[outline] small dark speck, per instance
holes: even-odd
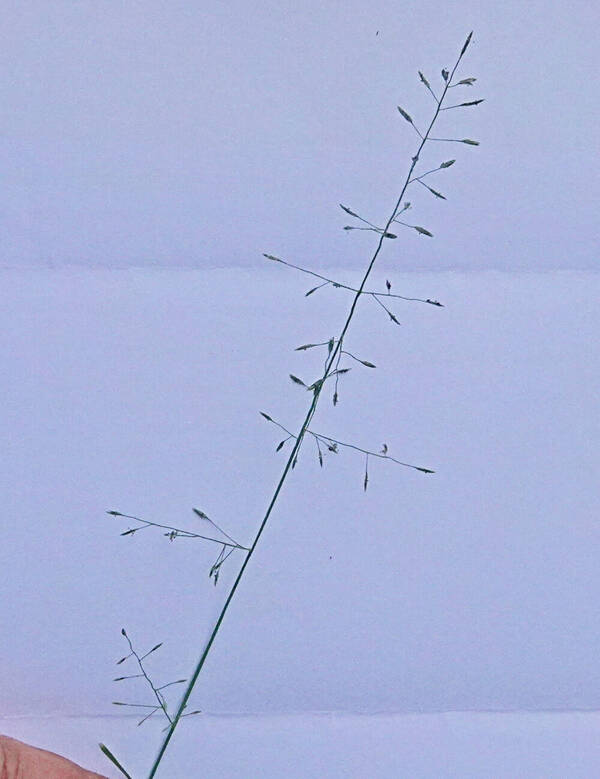
[[[379,34],[379,29],[376,33],[376,36],[380,35]]]
[[[332,560],[332,556],[329,556],[329,559]]]

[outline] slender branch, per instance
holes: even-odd
[[[475,146],[479,145],[480,142],[469,139],[462,139],[440,138],[433,138],[433,137],[428,140],[442,142],[461,143],[469,145],[473,145]]]
[[[335,379],[333,400],[334,406],[337,405],[338,397],[338,393],[339,377],[340,375],[339,370],[339,366],[341,359],[342,355],[341,344],[341,339],[339,343],[340,348],[339,350],[335,367]],[[328,368],[326,363],[325,372],[327,373]]]
[[[355,355],[345,350],[341,350],[341,353],[346,355],[348,356],[357,362],[358,362],[369,367],[377,367],[368,361],[366,361],[356,357]]]
[[[455,84],[450,84],[448,88],[452,88],[463,85],[472,86],[473,84],[477,79],[475,78],[465,78],[467,79],[463,79]]]
[[[281,424],[275,420],[270,418],[269,417],[269,421],[270,421],[275,425],[281,429],[286,433],[289,435],[287,436],[295,439],[296,437],[295,435]]]
[[[220,531],[230,539],[231,543],[227,542],[200,534],[147,520],[132,515],[128,515],[120,512],[112,511],[107,511],[107,513],[113,516],[118,516],[135,520],[142,523],[143,527],[131,530],[130,534],[150,526],[168,530],[182,537],[197,538],[208,541],[243,550],[248,551],[248,547],[243,546],[234,541],[223,531],[215,525]]]
[[[136,725],[140,726],[154,715],[158,709],[159,708],[156,708],[141,719]]]
[[[323,442],[329,442],[345,448],[349,448],[360,452],[366,455],[377,457],[381,459],[389,460],[395,462],[396,464],[430,474],[435,473],[433,470],[417,466],[401,461],[386,454],[374,452],[357,446],[352,444],[345,443],[320,433],[316,433],[309,429],[308,428],[307,432]]]
[[[416,181],[430,192],[440,199],[446,199],[445,196],[425,183],[419,178],[414,181]]]
[[[363,218],[354,212],[350,213],[353,217],[358,219],[364,223],[368,225],[374,229],[379,232],[382,232],[382,229],[378,227],[374,224]]]
[[[323,467],[323,456],[322,452],[318,438],[314,438],[317,447],[318,455],[319,462],[321,467]]]
[[[166,704],[162,696],[159,691],[154,685],[147,673],[142,662],[144,658],[153,652],[160,644],[142,657],[136,652],[129,637],[123,628],[122,634],[126,639],[130,648],[131,653],[136,659],[141,672],[143,676],[146,680],[156,698],[158,703],[169,723],[172,723],[173,721],[167,710]],[[128,705],[133,705],[138,706],[137,704],[125,704]]]
[[[438,103],[438,99],[436,95],[432,89],[428,81],[425,77],[421,71],[418,71],[421,82],[423,83],[433,97],[436,102],[437,103]]]
[[[314,289],[317,289],[327,284],[331,284],[337,288],[342,288],[355,293],[359,292],[358,288],[347,285],[328,278],[320,274],[288,262],[279,258],[274,259],[284,265],[302,272],[324,280],[325,283]],[[404,296],[396,294],[378,292],[366,290],[361,290],[360,294],[369,295],[379,295],[414,302],[431,303],[431,300]],[[269,258],[274,257],[271,255],[263,255]],[[439,171],[439,168],[434,169]],[[414,182],[416,179],[412,179]]]
[[[478,105],[484,102],[484,98],[472,101],[465,102],[458,104],[456,104],[449,106],[444,107],[440,110],[449,110],[454,109],[460,107],[469,107]]]
[[[353,230],[364,231],[371,231],[382,234],[385,238],[397,238],[394,234],[387,232],[380,228],[374,227],[376,226],[370,227],[364,227],[346,226],[342,229],[349,231]]]
[[[295,462],[305,436],[316,410],[323,384],[334,364],[339,358],[344,339],[355,313],[356,308],[385,240],[385,236],[399,208],[423,148],[437,119],[449,85],[472,36],[468,36],[449,77],[446,82],[433,117],[412,161],[397,201],[382,233],[354,298],[338,339],[327,361],[321,383],[316,385],[311,403],[284,468],[251,546],[247,553],[228,595],[209,638],[203,650],[183,695],[178,709],[169,727],[147,779],[153,779],[179,721],[182,717],[197,680],[234,596],[257,546],[288,475]]]
[[[442,169],[441,166],[439,166],[426,172],[416,177],[413,177],[409,183],[412,183],[416,181],[419,181],[429,175],[433,173],[437,172]]]
[[[401,324],[397,319],[393,313],[379,300],[379,296],[377,295],[372,295],[373,299],[384,309],[392,321],[399,325]]]
[[[194,513],[199,517],[204,520],[209,522],[214,528],[225,536],[236,547],[240,547],[240,545],[215,522],[203,512],[197,509],[193,509]]]
[[[437,104],[438,100],[438,99],[436,95],[428,83],[426,86],[430,93],[433,97]]]
[[[156,689],[160,691],[167,687],[172,686],[172,685],[182,683],[186,681],[187,680],[183,679],[182,680],[178,680],[165,684],[160,687]]]
[[[346,443],[321,433],[317,433],[307,428],[306,432],[313,436],[317,443],[318,451],[322,452],[318,443],[322,442],[330,448],[329,444],[352,449],[368,455],[392,461],[400,465],[427,473],[436,473],[433,470],[416,466],[399,460],[387,454],[387,446],[385,452],[378,453],[355,445]],[[270,419],[273,424],[288,433],[288,437],[296,439],[297,437],[278,422],[276,420]],[[344,350],[342,353],[354,356]]]

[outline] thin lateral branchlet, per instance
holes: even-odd
[[[139,523],[138,527],[128,529],[119,535],[124,536],[131,536],[150,527],[154,527],[169,531],[162,534],[171,541],[179,538],[194,538],[217,544],[221,547],[218,555],[209,572],[209,577],[217,584],[222,565],[230,556],[236,550],[249,552],[249,548],[242,545],[234,539],[201,510],[193,507],[193,512],[201,519],[211,525],[217,532],[222,534],[227,540],[220,539],[148,520],[135,516],[112,510],[105,512],[112,516],[132,519]]]
[[[306,430],[309,434],[318,438],[323,443],[327,445],[332,445],[336,447],[330,451],[337,451],[338,447],[353,449],[364,454],[393,462],[401,466],[412,469],[428,474],[432,474],[436,472],[431,469],[418,466],[397,459],[385,453],[368,450],[353,444],[343,442],[335,438],[332,438],[321,433],[316,433],[311,430]],[[386,450],[387,453],[387,445]]]
[[[441,138],[436,138],[432,137],[428,140],[440,142],[461,143],[469,145],[476,146],[480,145],[481,142],[470,139]]]
[[[421,235],[429,237],[433,237],[433,235],[430,231],[425,228],[421,226],[409,224],[402,221],[398,219],[394,219],[395,222],[401,225],[414,230]]]
[[[475,78],[466,78],[461,80],[454,84],[450,84],[448,88],[452,88],[463,85],[471,86],[478,80]]]
[[[188,679],[178,679],[157,687],[152,680],[145,667],[144,660],[163,646],[162,642],[155,645],[147,652],[143,654],[138,653],[124,627],[121,632],[128,644],[130,653],[117,661],[117,665],[121,665],[132,657],[136,660],[140,673],[126,675],[115,678],[113,682],[120,682],[132,679],[143,678],[151,690],[157,702],[156,704],[136,703],[129,703],[118,701],[113,701],[113,705],[149,710],[137,724],[141,725],[158,711],[161,711],[170,724],[174,721],[168,710],[167,703],[162,691],[171,686],[185,683]]]
[[[369,361],[357,357],[351,353],[345,350],[340,350],[340,353],[348,356],[359,363],[367,367],[372,368],[376,368],[376,365]]]
[[[342,228],[346,231],[350,231],[354,230],[363,231],[370,231],[378,233],[384,238],[392,239],[396,239],[398,236],[388,231],[385,231],[380,228],[374,227],[363,227],[351,226],[347,225]]]
[[[215,586],[217,585],[222,565],[230,556],[235,550],[235,548],[230,548],[227,552],[227,548],[224,544],[215,562],[212,566],[209,572],[209,578],[212,579]]]
[[[412,118],[404,109],[399,106],[397,106],[399,112],[404,119],[410,124],[421,139],[423,139],[423,135],[416,126]]]
[[[418,71],[419,76],[421,81],[425,86],[429,92],[433,97],[437,104],[439,101],[437,96],[431,87],[431,86],[429,82],[425,77],[421,71]]]
[[[464,102],[456,104],[450,106],[442,107],[440,110],[444,111],[462,107],[469,107],[478,105],[484,102],[485,99],[476,99],[478,100]]]
[[[234,539],[227,533],[213,520],[205,513],[197,508],[192,508],[193,512],[202,520],[207,522],[220,533],[227,538],[230,543],[236,548],[247,549],[247,547],[243,547]]]
[[[418,176],[413,177],[409,180],[409,184],[416,182],[420,182],[424,178],[443,169],[450,167],[457,161],[453,159],[442,163],[437,167],[433,169],[429,170]],[[396,217],[395,215],[394,220],[395,222]]]
[[[338,353],[336,359],[334,371],[335,371],[335,375],[334,392],[332,397],[333,405],[336,406],[338,402],[339,396],[339,376],[340,378],[339,367],[342,356],[342,340],[337,341]],[[331,370],[331,365],[329,365],[329,370]],[[327,372],[327,365],[326,370]]]
[[[391,321],[398,325],[401,325],[401,323],[393,313],[386,307],[384,303],[381,302],[378,295],[372,295],[373,299],[385,310],[389,317]]]
[[[227,542],[201,534],[148,520],[132,515],[111,510],[106,513],[112,516],[126,518],[134,520],[140,523],[139,527],[129,529],[120,534],[122,536],[134,534],[149,527],[156,527],[170,531],[163,534],[171,540],[178,538],[196,538],[246,551],[249,549],[235,541],[211,520],[205,515],[200,517],[207,520],[220,532],[228,538]],[[203,513],[195,509],[192,510],[199,516]]]
[[[388,297],[411,302],[415,302],[431,304],[432,300],[395,294],[388,292],[379,292],[372,290],[360,290],[357,288],[326,277],[318,273],[286,261],[280,258],[276,258],[276,261],[288,267],[321,279],[325,282],[313,288],[306,293],[307,296],[328,285],[362,295],[379,295],[383,297]],[[273,259],[273,255],[262,255],[271,259]],[[411,204],[405,204],[409,209]],[[434,305],[443,305],[438,303],[434,303]],[[408,210],[404,207],[401,211]],[[439,170],[439,167],[434,170]]]
[[[316,347],[327,346],[331,351],[330,347],[336,343],[335,339],[331,339],[330,341],[312,344],[306,344],[296,348],[295,351],[301,351]],[[348,356],[367,367],[374,368],[376,366],[370,362],[356,357],[356,356],[349,352],[341,349],[340,353]]]
[[[381,228],[369,221],[365,219],[349,208],[340,203],[340,207],[344,212],[366,224],[371,228],[377,232],[382,233],[385,231]],[[347,226],[343,228],[344,230],[355,229],[360,229]]]
[[[307,427],[305,432],[314,438],[317,444],[318,453],[321,455],[319,459],[321,466],[323,463],[321,445],[325,446],[328,450],[334,453],[338,452],[339,447],[351,449],[367,455],[390,461],[402,466],[417,470],[421,472],[431,474],[436,471],[401,461],[388,454],[388,445],[384,443],[383,448],[380,452],[366,449],[314,431]],[[269,416],[268,420],[287,434],[286,441],[290,439],[297,440],[298,437],[287,428],[276,420]]]
[[[420,179],[417,179],[418,183],[422,185],[425,188],[431,193],[438,198],[446,200],[447,199],[443,194],[429,186]]]

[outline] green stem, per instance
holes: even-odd
[[[205,647],[190,678],[177,711],[169,728],[147,778],[153,779],[175,730],[184,713],[185,708],[233,598],[242,579],[247,566],[261,537],[279,495],[300,448],[315,411],[323,384],[340,352],[345,335],[353,318],[356,307],[384,242],[385,236],[397,213],[422,150],[440,112],[441,106],[455,71],[466,49],[465,44],[438,101],[436,111],[415,155],[396,203],[383,231],[380,235],[377,246],[353,301],[340,335],[328,359],[321,382],[317,383],[310,407],[298,434],[296,440],[254,540],[243,562]]]

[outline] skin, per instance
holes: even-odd
[[[102,775],[88,771],[68,760],[51,752],[33,747],[14,739],[4,736],[0,736],[0,779],[108,779]]]

